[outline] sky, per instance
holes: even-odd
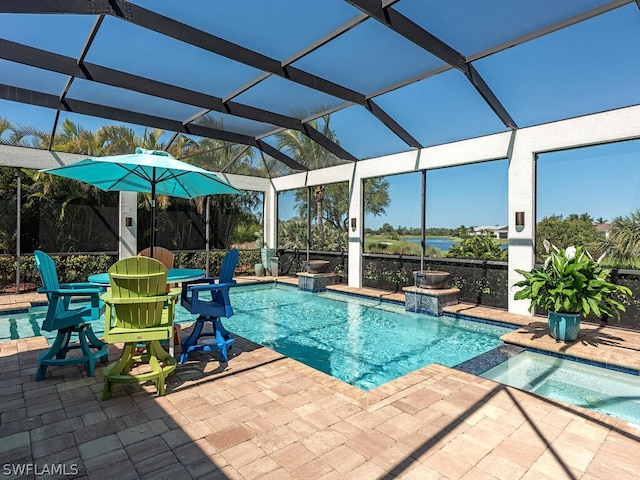
[[[540,154],[537,163],[537,221],[552,215],[564,215],[588,213],[594,220],[600,218],[610,221],[619,216],[627,216],[640,207],[640,139],[615,143]],[[461,226],[488,226],[508,224],[508,165],[506,159],[477,164],[427,171],[427,202],[426,219],[427,227],[455,228]],[[386,222],[394,226],[420,226],[420,173],[389,177],[391,204],[387,210],[387,218],[376,218],[369,216],[365,219],[366,226],[376,229]]]
[[[474,66],[520,127],[636,104],[640,104],[640,12],[633,2],[610,12],[474,61]],[[540,155],[538,166],[538,220],[553,214],[586,213],[609,220],[632,212],[639,204],[637,179],[640,154],[639,140]],[[250,0],[220,3],[216,8],[229,22],[213,22],[197,12],[211,7],[206,0],[196,0],[188,10],[176,2],[133,1],[138,4],[278,59],[285,59],[359,13],[346,2],[331,1],[300,4],[299,0],[276,0],[279,6]],[[222,97],[244,85],[259,73],[256,69],[107,16],[87,56],[87,61]],[[462,73],[454,69],[374,97],[378,105],[426,147],[503,131],[507,129]],[[518,2],[458,0],[461,7],[454,16],[444,4],[402,0],[393,5],[466,56],[523,32],[602,5],[603,0]],[[368,93],[443,64],[439,60],[374,21],[367,21],[295,62],[293,66],[354,89]],[[507,224],[507,160],[502,160],[427,172],[427,227],[491,226]],[[1,14],[0,37],[76,58],[95,20],[91,15],[23,15]],[[407,146],[361,106],[354,105],[330,115],[330,125],[343,147],[358,158],[370,158],[406,150]],[[122,108],[140,108],[147,114],[179,119],[189,117],[194,107],[75,79],[68,96]],[[288,115],[312,100],[329,107],[338,100],[274,76],[241,94],[235,100]],[[365,217],[365,227],[376,229],[383,225],[420,227],[420,173],[388,176],[390,200],[385,217]],[[0,82],[59,95],[67,80],[67,76],[50,72],[34,74],[34,68],[0,59]],[[50,130],[56,111],[0,100],[0,116],[20,125]],[[91,131],[104,124],[123,124],[62,112],[59,124],[67,117]],[[296,215],[286,195],[281,195],[281,219]],[[259,130],[265,125],[238,121],[238,127]],[[154,45],[141,53],[129,47],[133,44]],[[566,195],[566,184],[571,184],[571,195]],[[141,133],[141,126],[127,125]],[[273,145],[273,136],[264,139]]]
[[[640,207],[640,139],[615,143],[541,154],[537,162],[537,186],[538,192],[537,221],[552,215],[588,214],[595,220],[599,218],[610,221],[619,216],[627,216]],[[460,226],[491,226],[508,224],[508,204],[507,159],[427,171],[427,227],[456,228]],[[420,227],[420,200],[421,174],[419,172],[385,177],[389,182],[390,203],[384,217],[365,216],[365,226],[375,230],[388,223],[395,227]],[[280,196],[281,219],[297,215],[293,209],[293,194]]]

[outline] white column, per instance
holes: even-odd
[[[362,260],[363,230],[363,205],[362,180],[358,173],[357,165],[355,165],[353,171],[350,181],[350,187],[348,233],[348,286],[358,288],[362,288],[362,276],[363,264]]]
[[[119,259],[130,257],[137,255],[137,192],[120,192],[119,207],[119,247],[118,249]],[[128,222],[132,225],[127,225]]]
[[[271,184],[264,190],[264,218],[263,243],[268,248],[277,248],[277,236],[278,208],[277,201],[278,195],[273,184]]]
[[[535,259],[535,206],[536,202],[535,181],[535,154],[531,149],[529,143],[522,140],[522,136],[518,136],[517,131],[509,165],[508,180],[509,211],[508,215],[509,231],[508,284],[508,312],[531,315],[528,309],[530,302],[521,300],[517,301],[512,298],[517,289],[512,285],[523,277],[514,270],[516,269],[529,270],[533,267]],[[524,227],[516,227],[516,212],[524,212]]]

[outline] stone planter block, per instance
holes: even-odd
[[[404,287],[403,290],[405,294],[405,310],[418,313],[424,313],[436,316],[442,316],[443,308],[447,306],[458,304],[458,295],[460,291],[458,288],[440,289],[427,289],[416,287]]]
[[[337,275],[333,273],[321,274],[302,272],[297,273],[298,279],[298,286],[299,290],[314,292],[314,293],[321,292],[326,290],[327,285],[332,285],[336,283]]]

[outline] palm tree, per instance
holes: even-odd
[[[615,264],[616,266],[637,267],[640,259],[640,210],[638,208],[628,216],[621,216],[614,218],[607,243],[609,253],[608,264]]]
[[[196,141],[181,135],[176,140],[169,150],[175,149],[179,159],[208,170],[221,171],[233,160],[232,171],[239,174],[248,173],[243,159],[250,159],[253,155],[253,151],[244,146],[210,138],[202,138]],[[215,248],[226,248],[234,234],[239,224],[251,221],[245,213],[253,208],[258,200],[258,194],[250,194],[241,196],[216,195],[210,196],[211,216],[211,242]],[[200,120],[199,124],[222,130],[225,128],[222,121],[206,115]],[[200,216],[204,213],[207,197],[198,197],[191,200]]]
[[[192,150],[198,148],[198,145],[196,141],[180,133],[167,149],[168,152],[176,158],[181,159],[189,155]]]
[[[289,249],[299,249],[304,248],[306,241],[306,223],[298,218],[294,218],[280,223],[278,230],[278,244],[280,248]]]
[[[301,131],[287,130],[277,134],[277,144],[278,148],[290,154],[295,160],[311,169],[316,169],[325,167],[335,165],[338,160],[336,156],[325,149],[302,132]],[[321,249],[324,245],[325,241],[323,219],[324,185],[319,185],[314,187],[313,194],[316,206],[316,217],[318,233],[318,242]],[[330,115],[321,116],[322,122],[320,126],[319,118],[306,123],[311,127],[317,130],[334,143],[339,144],[335,133],[330,127]]]
[[[222,170],[232,159],[236,159],[233,168],[238,173],[249,173],[253,151],[244,147],[213,139],[204,139],[197,141],[180,134],[168,149],[162,140],[164,129],[147,129],[140,135],[127,125],[112,125],[104,126],[95,131],[88,130],[67,118],[60,126],[53,142],[54,150],[93,156],[114,155],[132,153],[136,147],[160,150],[166,149],[178,159],[186,156],[186,160],[207,169]],[[72,240],[76,246],[83,239],[68,237],[67,225],[72,222],[71,216],[85,208],[93,208],[111,203],[113,196],[87,184],[50,175],[33,170],[23,169],[23,190],[28,196],[23,206],[24,211],[32,210],[34,218],[40,217],[50,228],[52,237],[46,239],[56,248],[63,249],[63,243]],[[222,195],[212,196],[212,201],[214,245],[223,249],[234,234],[237,223],[245,223],[248,227],[261,224],[256,216],[246,212],[253,212],[260,196],[253,194],[226,200]],[[50,136],[32,127],[20,127],[0,117],[0,143],[4,144],[48,148]],[[156,200],[158,211],[166,210],[170,205],[170,197],[160,194]],[[204,213],[205,197],[201,197],[189,201],[198,213]],[[139,196],[141,209],[150,209],[150,196],[143,194]],[[38,224],[43,222],[27,222],[34,225],[33,249],[39,244]],[[90,220],[78,217],[79,225]],[[68,208],[71,204],[83,206],[75,209]],[[91,231],[91,225],[87,224],[87,232]],[[215,126],[224,128],[219,121]],[[219,222],[220,232],[215,227]],[[47,202],[39,202],[46,197]],[[14,204],[8,200],[6,204]]]
[[[2,138],[5,136],[5,132],[13,132],[13,128],[14,128],[12,124],[8,119],[1,117],[0,118],[0,142],[1,144],[5,144],[9,142],[8,139],[6,140]]]
[[[54,137],[53,147],[55,150],[73,153],[89,155],[98,155],[101,151],[101,141],[97,134],[76,124],[71,120],[66,118],[61,127],[61,132]]]
[[[142,146],[135,144],[141,139],[136,137],[134,130],[124,125],[107,125],[99,128],[96,133],[101,149],[101,155],[116,155],[133,153],[136,146]]]
[[[27,126],[20,126],[13,124],[6,124],[1,127],[12,132],[8,135],[8,139],[1,142],[4,144],[35,148],[46,148],[50,137],[49,134],[35,128]]]

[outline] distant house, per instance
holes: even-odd
[[[603,222],[605,223],[597,224],[595,227],[598,232],[600,232],[604,233],[605,237],[605,238],[609,238],[610,230],[612,229],[612,225],[614,225],[610,222]]]
[[[493,238],[500,239],[508,239],[508,225],[500,226],[496,225],[494,226],[481,226],[473,227],[473,235],[489,235]]]

